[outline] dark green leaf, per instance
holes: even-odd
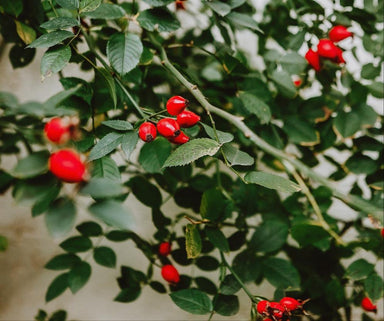
[[[92,149],[89,155],[88,161],[96,160],[105,156],[117,148],[117,146],[121,144],[122,140],[122,138],[124,134],[120,133],[111,132],[103,137]]]
[[[48,262],[46,263],[45,268],[51,270],[64,270],[72,268],[75,264],[80,262],[80,258],[76,255],[71,253],[67,253],[65,254],[61,254],[54,257]]]
[[[202,243],[199,231],[196,225],[190,224],[188,224],[186,228],[185,236],[186,242],[186,246],[187,258],[189,259],[196,258],[200,255],[202,248]]]
[[[227,295],[231,295],[236,293],[241,289],[241,285],[240,284],[234,276],[235,275],[230,274],[228,275],[226,275],[220,286],[220,292],[223,294]]]
[[[72,200],[68,199],[60,198],[48,207],[48,211],[45,216],[45,220],[47,228],[50,234],[55,238],[59,238],[64,236],[71,231],[74,225],[76,216],[76,208]]]
[[[364,288],[369,298],[374,301],[381,299],[383,297],[384,287],[383,280],[380,276],[375,273],[373,273],[367,277],[364,281]]]
[[[371,83],[373,84],[367,85],[367,87],[369,91],[374,97],[379,98],[384,98],[384,87],[382,82],[375,82]]]
[[[233,261],[232,265],[233,269],[243,282],[251,282],[255,281],[260,277],[261,271],[261,263],[259,259],[253,251],[243,251],[236,256]]]
[[[0,252],[3,252],[7,250],[8,246],[8,239],[2,235],[0,235]]]
[[[312,146],[318,144],[320,139],[319,134],[311,124],[307,122],[296,117],[291,117],[285,120],[283,129],[289,137],[289,141],[305,146]]]
[[[297,192],[301,190],[300,186],[287,179],[280,176],[269,173],[264,172],[260,172],[252,171],[254,172],[249,172],[245,175],[244,179],[249,183],[256,184],[263,186],[267,188],[277,190],[281,192],[290,193]]]
[[[373,271],[374,267],[374,265],[368,262],[364,259],[358,259],[350,264],[346,270],[346,276],[353,280],[361,280],[366,278]]]
[[[227,19],[232,23],[238,27],[243,28],[247,28],[255,31],[260,33],[264,33],[263,32],[259,27],[257,22],[250,16],[246,14],[237,12],[232,12],[225,16],[226,20]]]
[[[211,189],[204,192],[202,198],[200,208],[200,214],[203,218],[211,220],[218,220],[222,216],[225,209],[226,204],[224,196],[219,190],[215,189]]]
[[[123,207],[122,203],[112,200],[105,200],[107,201],[100,202],[93,204],[89,207],[89,211],[97,218],[103,221],[107,224],[114,227],[121,229],[130,229],[132,225],[132,220],[131,215],[125,207]]]
[[[144,178],[140,176],[135,176],[129,181],[129,185],[132,191],[135,196],[139,201],[147,206],[154,208],[159,208],[162,203],[162,197],[160,192],[157,187],[149,182]]]
[[[310,245],[316,245],[316,243],[329,239],[329,233],[320,226],[309,223],[302,224],[296,224],[292,226],[291,233],[292,237],[303,247]]]
[[[229,252],[229,246],[228,241],[226,237],[221,230],[214,228],[206,227],[205,230],[206,235],[210,242],[221,251],[224,252]]]
[[[78,21],[74,18],[68,17],[59,17],[52,19],[40,25],[40,27],[49,30],[66,29],[74,26],[78,26],[80,25]]]
[[[118,295],[113,299],[115,300],[113,301],[126,303],[134,301],[139,297],[141,293],[141,289],[138,285],[131,287],[122,289]]]
[[[273,286],[284,289],[291,288],[295,288],[299,287],[300,283],[300,276],[298,272],[294,266],[290,262],[280,258],[271,257],[263,261],[263,272],[266,278]]]
[[[237,148],[232,145],[228,144],[224,144],[226,145],[223,145],[222,149],[227,159],[232,166],[238,165],[241,166],[250,166],[254,164],[254,158],[245,152],[241,151]]]
[[[90,12],[95,10],[101,5],[102,1],[103,0],[80,0],[80,12]]]
[[[288,234],[288,225],[279,221],[272,220],[268,220],[256,228],[254,233],[250,242],[250,247],[257,252],[272,252],[277,250],[281,248],[285,244]]]
[[[76,236],[69,238],[59,244],[61,248],[68,252],[75,252],[73,253],[81,252],[85,252],[92,248],[92,243],[90,239],[86,237],[82,236]]]
[[[271,77],[274,82],[282,95],[288,98],[294,98],[296,95],[296,89],[292,81],[291,77],[286,71],[282,70],[276,70],[272,73]]]
[[[372,63],[368,63],[362,67],[361,73],[361,77],[367,79],[374,79],[380,75],[380,68],[379,66],[375,67]]]
[[[256,115],[260,120],[261,124],[265,124],[270,122],[271,118],[271,112],[269,106],[263,101],[256,96],[250,93],[246,92],[240,94],[240,98],[243,103],[244,107],[251,113]]]
[[[186,289],[171,293],[170,296],[173,302],[180,308],[188,312],[193,314],[197,314],[201,315],[210,313],[213,308],[212,303],[208,296],[203,292],[197,289],[192,288],[190,289]]]
[[[215,284],[210,280],[206,278],[202,277],[196,277],[194,280],[199,290],[200,290],[208,294],[210,294],[215,295],[217,292],[217,288]]]
[[[35,40],[29,45],[28,44],[27,48],[44,48],[51,47],[60,43],[66,39],[71,38],[69,37],[74,37],[74,34],[71,32],[63,30],[57,30],[59,31],[55,31],[48,33],[44,34]]]
[[[216,133],[220,144],[222,144],[230,142],[234,139],[234,137],[231,133],[225,132],[220,131],[216,129]],[[208,136],[214,140],[216,140],[216,137],[215,132],[213,128],[203,123],[201,123]]]
[[[56,277],[49,286],[46,293],[45,297],[45,301],[48,302],[54,299],[62,294],[68,287],[69,286],[68,281],[68,273],[64,273]]]
[[[18,17],[21,13],[23,10],[23,1],[21,0],[6,0],[2,1],[1,5],[5,12],[15,17]]]
[[[83,236],[90,237],[94,237],[102,235],[103,232],[102,227],[98,224],[94,222],[90,221],[82,223],[80,225],[76,226],[76,228]]]
[[[334,127],[337,133],[339,133],[342,137],[346,138],[350,137],[357,132],[360,128],[360,120],[359,116],[355,113],[350,112],[348,113],[341,111],[343,112],[339,112],[335,119],[333,121]]]
[[[200,256],[196,261],[196,266],[202,270],[207,271],[213,271],[218,269],[220,264],[219,265],[219,261],[215,258],[211,256]]]
[[[154,9],[149,9],[141,11],[137,19],[141,27],[149,31],[159,30],[159,32],[169,32],[177,30],[180,26],[179,22],[173,14],[168,10],[164,8],[152,8]]]
[[[82,261],[73,266],[68,275],[68,284],[71,291],[74,294],[80,290],[88,281],[91,275],[91,269],[92,271],[90,264],[84,261]]]
[[[133,128],[132,124],[126,121],[122,120],[106,120],[108,121],[103,121],[102,124],[106,126],[114,129],[123,131],[132,130]]]
[[[67,312],[63,310],[58,310],[53,313],[52,314],[48,320],[49,321],[66,321],[67,317]]]
[[[152,142],[144,145],[140,151],[139,162],[146,172],[151,173],[160,173],[164,170],[162,168],[165,162],[170,155],[172,149],[171,145],[165,138],[159,137]]]
[[[92,168],[92,177],[97,178],[104,178],[112,180],[116,180],[120,181],[121,178],[119,170],[114,160],[109,157],[103,157],[101,158],[96,160],[92,162],[93,167]]]
[[[117,100],[116,86],[115,81],[112,75],[104,68],[97,68],[97,70],[102,77],[102,79],[103,79],[112,99],[114,106],[114,108],[116,108]]]
[[[48,168],[48,161],[49,153],[46,151],[40,151],[31,154],[24,158],[19,160],[17,164],[14,168],[10,173],[11,175],[20,179],[24,179],[34,177],[47,172]]]
[[[138,136],[136,132],[127,132],[129,133],[125,133],[122,139],[121,148],[123,151],[127,160],[129,160],[131,155],[137,144],[138,140]]]
[[[284,69],[289,73],[298,75],[302,73],[306,68],[308,64],[308,63],[304,57],[300,55],[296,52],[292,52],[285,55],[281,58],[280,58],[279,62],[283,68]]]
[[[215,297],[214,302],[214,310],[215,310],[217,314],[224,316],[231,316],[237,314],[239,311],[239,301],[238,297],[234,295],[229,295],[219,294]]]
[[[98,247],[94,248],[93,256],[95,261],[99,264],[103,266],[114,268],[116,265],[116,254],[111,248],[103,246],[102,247]]]
[[[117,5],[108,3],[102,3],[94,10],[85,12],[84,15],[92,19],[118,19],[124,17],[125,13],[124,9],[121,7]],[[84,12],[84,10],[81,11]]]

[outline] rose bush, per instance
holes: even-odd
[[[371,0],[358,1],[270,0],[265,5],[249,0],[176,1],[170,0],[117,1],[87,0],[1,0],[0,5],[0,28],[3,41],[11,45],[9,58],[13,68],[22,68],[32,61],[37,50],[45,50],[41,62],[41,76],[48,81],[50,74],[59,73],[63,90],[44,102],[20,104],[12,93],[0,92],[0,155],[16,155],[18,159],[12,170],[0,169],[0,191],[11,190],[15,201],[29,200],[32,216],[44,215],[47,228],[54,238],[64,238],[60,245],[63,253],[52,258],[44,267],[58,272],[46,292],[46,301],[51,301],[66,291],[77,292],[92,280],[92,263],[119,270],[121,275],[117,280],[115,301],[128,303],[139,298],[143,287],[150,287],[184,310],[211,319],[219,315],[236,317],[240,307],[250,309],[251,320],[379,320],[384,316],[374,313],[383,301],[383,276],[376,267],[383,264],[383,173],[382,112],[383,2]],[[117,264],[113,243],[133,241],[149,261],[142,271]],[[135,232],[127,198],[131,194],[152,213],[153,237],[149,240]],[[80,197],[89,200],[89,218],[82,223],[76,220]],[[65,73],[67,63],[75,64],[92,78],[87,80]],[[217,276],[210,279],[197,273],[179,273],[193,266],[199,271],[215,271]],[[261,282],[268,282],[275,290],[272,298],[257,290]],[[335,214],[335,206],[342,201],[351,209],[342,216]],[[66,311],[57,311],[50,320],[65,320]],[[245,291],[250,302],[239,302],[238,291]],[[165,211],[163,204],[174,201],[174,211]],[[49,317],[41,309],[35,320],[45,320]],[[1,236],[0,247],[4,251],[8,240]]]

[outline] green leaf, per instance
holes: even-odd
[[[233,261],[232,265],[233,269],[243,282],[251,282],[256,281],[260,277],[261,271],[261,266],[259,258],[256,256],[255,252],[251,251],[243,251],[236,256]]]
[[[221,230],[214,228],[206,227],[205,230],[206,235],[209,241],[217,248],[221,251],[226,253],[230,251],[228,241],[226,237]]]
[[[380,70],[382,69],[378,66],[374,66],[372,63],[368,63],[362,67],[361,73],[361,77],[365,79],[374,79],[380,75]]]
[[[242,13],[236,12],[232,12],[225,16],[225,18],[238,27],[247,28],[263,34],[263,32],[259,27],[257,22],[249,15]]]
[[[260,120],[261,124],[265,124],[270,122],[271,118],[271,112],[269,106],[263,101],[256,96],[248,92],[245,92],[240,94],[240,98],[243,103],[244,107],[251,113],[257,116]]]
[[[307,60],[296,52],[292,52],[287,54],[280,58],[279,62],[281,65],[288,73],[297,75],[302,73],[306,68],[308,64]]]
[[[79,8],[80,4],[79,5],[79,0],[56,0],[57,3],[62,7],[66,9],[73,10],[75,10]]]
[[[129,133],[125,133],[122,139],[121,146],[121,148],[123,151],[127,160],[129,160],[131,155],[137,144],[138,140],[138,136],[136,132],[127,132]]]
[[[156,7],[168,5],[168,4],[173,2],[175,0],[145,0],[143,1],[147,3],[151,6]]]
[[[40,69],[42,76],[49,76],[53,73],[56,73],[63,69],[69,61],[71,57],[71,51],[70,47],[66,46],[56,48],[52,48],[45,52],[41,60],[41,64]]]
[[[93,204],[89,207],[89,211],[97,218],[103,221],[108,225],[121,229],[130,229],[132,225],[132,220],[131,215],[126,208],[123,207],[122,203],[112,200],[105,200],[107,201],[100,202]]]
[[[131,187],[132,192],[139,201],[145,205],[154,208],[160,208],[162,201],[162,197],[160,192],[158,188],[143,177],[139,176],[134,176],[136,177],[131,178],[129,182],[129,186]]]
[[[365,175],[373,174],[377,169],[378,165],[375,160],[367,156],[360,153],[357,153],[353,155],[346,161],[345,166],[352,172],[359,175],[360,174],[367,174]]]
[[[309,223],[303,223],[299,224],[294,224],[291,229],[291,234],[294,239],[303,247],[310,245],[316,246],[316,243],[329,239],[330,236],[328,232],[326,231],[320,226]]]
[[[307,122],[296,117],[289,117],[284,121],[284,125],[283,129],[289,137],[291,142],[305,146],[312,146],[318,144],[320,138],[319,134],[311,124]]]
[[[123,190],[122,186],[118,181],[100,177],[98,178],[92,178],[88,183],[88,184],[83,187],[80,192],[83,194],[88,194],[92,197],[97,199],[102,198],[109,198],[116,197],[123,194]]]
[[[283,259],[274,257],[270,257],[263,261],[263,272],[266,278],[273,286],[284,289],[287,289],[291,287],[295,288],[299,287],[300,283],[300,276],[298,272],[294,266],[290,262]]]
[[[103,0],[80,0],[80,13],[86,12],[90,12],[95,10],[101,5],[102,1]]]
[[[47,110],[52,110],[54,113],[55,111],[54,115],[58,113],[54,109],[65,100],[71,96],[77,93],[77,92],[81,87],[80,83],[79,85],[68,90],[62,91],[49,98],[44,104],[44,108]]]
[[[10,172],[11,175],[15,177],[20,179],[24,179],[34,177],[44,173],[48,171],[48,163],[49,153],[46,151],[40,151],[31,154],[24,158],[19,160],[15,167]]]
[[[60,43],[66,39],[70,38],[75,36],[72,32],[63,30],[57,30],[59,31],[55,31],[48,33],[44,34],[35,40],[29,45],[28,44],[27,48],[39,48],[37,47],[44,48],[51,47]]]
[[[97,178],[99,177],[108,179],[113,180],[119,180],[120,182],[121,176],[119,170],[114,160],[107,156],[93,161],[92,164],[92,177]]]
[[[94,249],[93,256],[94,260],[99,264],[106,267],[114,268],[116,265],[116,254],[111,248],[103,246],[101,247],[97,247]]]
[[[225,16],[229,13],[231,12],[231,7],[227,4],[220,1],[214,0],[212,1],[206,1],[205,3],[214,11],[221,16]]]
[[[112,75],[104,68],[97,68],[98,73],[99,72],[103,79],[109,92],[113,102],[114,106],[114,108],[116,108],[117,102],[117,97],[115,81]]]
[[[126,121],[122,120],[106,120],[108,121],[103,121],[102,124],[108,127],[112,128],[116,130],[125,131],[132,130],[133,128],[132,124]]]
[[[49,321],[66,321],[67,317],[67,312],[63,310],[58,310],[53,313],[52,314],[48,320]]]
[[[231,295],[236,293],[241,289],[241,285],[240,284],[234,276],[233,274],[228,274],[230,275],[226,275],[220,286],[220,293],[227,295]]]
[[[163,168],[165,161],[169,158],[172,148],[170,142],[164,138],[160,137],[150,143],[144,144],[140,151],[139,162],[146,172],[151,173],[163,173]]]
[[[205,138],[201,138],[192,140],[184,144],[179,147],[168,157],[163,166],[164,167],[169,167],[186,165],[204,156],[212,156],[216,154],[220,147],[220,145],[215,141],[211,139]]]
[[[288,235],[288,225],[282,222],[273,220],[269,220],[264,222],[256,228],[254,233],[250,242],[250,248],[257,252],[262,252],[266,253],[275,251],[281,248],[285,243],[287,239]]]
[[[7,250],[8,246],[8,239],[2,235],[0,235],[0,252],[3,252]]]
[[[203,292],[197,289],[191,288],[189,289],[185,289],[175,292],[171,293],[170,296],[173,302],[180,308],[190,313],[202,315],[210,313],[213,309],[212,303],[208,296]]]
[[[92,248],[92,243],[90,239],[86,237],[82,236],[75,236],[67,239],[61,243],[59,244],[61,248],[68,252],[74,253],[81,252],[85,252]]]
[[[152,8],[154,9],[149,9],[141,11],[137,19],[141,27],[149,31],[157,30],[160,32],[169,32],[174,31],[180,28],[180,23],[176,18],[168,9],[164,8]]]
[[[202,243],[199,231],[196,225],[190,224],[188,224],[186,228],[185,236],[186,240],[186,250],[188,259],[192,259],[198,257],[201,252],[202,248]]]
[[[247,173],[244,178],[248,183],[261,185],[267,188],[277,190],[281,192],[290,193],[297,192],[301,190],[300,186],[289,180],[280,176],[269,173],[263,172],[252,171]]]
[[[364,259],[358,259],[350,264],[346,270],[345,276],[351,279],[356,281],[364,279],[374,270],[374,265],[368,262]]]
[[[66,77],[64,78],[60,78],[60,82],[64,88],[64,89],[68,90],[75,87],[75,88],[78,87],[78,90],[73,94],[76,96],[87,102],[90,106],[93,95],[93,89],[91,86],[86,80],[74,77]]]
[[[140,60],[141,55],[143,51],[143,47],[142,43],[140,39],[137,35],[133,34],[125,33],[127,34],[119,33],[115,33],[109,40],[107,44],[107,56],[112,66],[116,72],[123,76],[136,67]]]
[[[17,17],[22,13],[23,9],[23,1],[21,0],[3,0],[1,3],[1,5],[5,12],[15,17]]]
[[[91,275],[91,269],[92,271],[90,264],[84,261],[82,261],[73,266],[68,275],[68,284],[71,291],[74,294],[80,290],[88,281]]]
[[[126,303],[135,301],[140,295],[141,293],[141,289],[139,285],[134,285],[136,286],[130,286],[132,287],[122,289],[118,295],[114,298],[114,301],[119,302]]]
[[[53,19],[52,19],[40,25],[40,27],[49,30],[65,29],[76,26],[78,26],[81,24],[75,18],[69,17],[58,17]]]
[[[200,290],[208,294],[210,294],[215,295],[217,292],[217,288],[214,282],[204,277],[197,277],[195,278],[194,279],[194,283],[195,282],[199,290]]]
[[[364,288],[369,298],[374,301],[378,300],[382,298],[384,293],[383,279],[378,275],[375,273],[373,273],[367,277],[363,282],[364,282]]]
[[[248,153],[241,151],[237,148],[229,144],[224,144],[226,145],[223,145],[222,149],[227,159],[232,166],[238,165],[243,166],[250,166],[254,164],[254,158],[249,155]]]
[[[210,189],[204,192],[201,200],[200,209],[200,214],[204,219],[208,219],[214,221],[219,219],[224,213],[226,205],[225,197],[219,190],[214,188],[215,189]]]
[[[283,70],[279,71],[280,70],[276,70],[272,73],[271,78],[275,83],[277,87],[281,94],[287,98],[293,98],[296,96],[297,92],[295,87],[292,81],[291,77],[287,72]]]
[[[220,144],[224,144],[230,142],[234,139],[234,137],[231,133],[220,131],[216,129],[216,133]],[[208,136],[214,140],[216,140],[216,137],[215,132],[213,128],[203,123],[201,123]]]
[[[74,225],[76,216],[76,208],[72,200],[63,198],[60,198],[53,203],[49,206],[48,211],[45,216],[45,222],[48,230],[51,235],[55,238],[59,238],[64,236],[71,231]]]
[[[120,145],[122,141],[123,134],[121,133],[111,132],[104,136],[92,149],[89,155],[88,161],[92,161],[101,158],[105,156],[116,149],[118,145]]]
[[[71,253],[67,253],[65,254],[61,254],[54,257],[48,262],[46,263],[45,268],[51,270],[64,270],[72,268],[75,264],[81,262],[80,258],[76,255]]]
[[[76,228],[83,236],[90,237],[94,237],[102,235],[103,233],[102,227],[98,224],[94,222],[90,221],[82,223],[80,225],[76,226]]]
[[[108,20],[113,19],[117,19],[121,18],[125,16],[125,12],[123,8],[117,5],[108,3],[103,3],[94,10],[92,11],[86,11],[84,15],[92,19],[104,19]]]
[[[65,273],[58,276],[52,281],[47,290],[45,297],[45,301],[48,302],[54,299],[62,294],[68,287],[68,273]]]
[[[34,29],[25,24],[18,21],[15,21],[17,33],[23,42],[28,45],[32,43],[36,38],[36,33]]]
[[[375,97],[378,98],[384,98],[384,87],[382,82],[374,82],[366,86],[371,94]]]
[[[217,270],[220,266],[220,265],[219,261],[215,258],[211,256],[201,256],[197,258],[196,263],[195,263],[198,268],[204,271],[213,271]]]
[[[338,114],[335,119],[334,117],[333,123],[335,131],[343,137],[346,138],[350,137],[357,132],[360,128],[360,120],[359,116],[355,113],[350,112],[348,113],[341,111]]]
[[[239,311],[239,301],[238,297],[234,295],[229,295],[219,294],[215,297],[214,302],[214,309],[217,314],[224,316],[231,316],[237,314]]]

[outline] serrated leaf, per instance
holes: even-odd
[[[259,27],[257,22],[249,15],[242,13],[236,12],[232,12],[225,16],[226,20],[227,19],[232,23],[239,27],[247,28],[255,31],[262,34],[264,33]]]
[[[173,302],[180,308],[188,312],[193,314],[197,314],[201,315],[210,313],[213,309],[212,303],[208,296],[203,292],[197,289],[192,288],[190,289],[186,289],[171,293],[170,296]]]
[[[90,12],[95,10],[101,5],[102,1],[103,0],[80,0],[80,13],[86,12]]]
[[[26,47],[29,48],[44,48],[51,47],[60,43],[66,39],[71,38],[69,37],[74,37],[74,34],[71,32],[63,30],[57,30],[59,31],[55,31],[48,33],[44,34],[35,40],[30,44]]]
[[[71,291],[74,294],[80,290],[88,281],[91,275],[91,271],[92,271],[90,264],[84,261],[82,261],[73,266],[68,275],[68,284]]]
[[[102,68],[97,68],[97,71],[100,73],[104,80],[109,92],[113,102],[114,106],[115,109],[116,107],[117,101],[117,97],[115,81],[113,77],[106,69]]]
[[[295,97],[297,93],[296,88],[293,83],[290,75],[284,70],[276,70],[272,73],[271,77],[272,79],[275,83],[279,90],[281,94],[287,98],[293,98]]]
[[[99,264],[106,267],[114,268],[116,265],[116,254],[111,248],[103,246],[101,247],[97,247],[94,249],[93,256],[94,260]]]
[[[92,177],[96,178],[99,177],[106,178],[112,180],[120,180],[121,176],[118,168],[114,160],[107,156],[96,160],[92,162]]]
[[[32,43],[36,38],[36,33],[34,29],[25,24],[21,22],[16,20],[15,22],[16,26],[16,29],[17,33],[23,42],[28,45]]]
[[[290,193],[297,192],[301,190],[300,186],[293,182],[287,179],[280,176],[269,173],[253,171],[247,173],[244,178],[248,183],[257,184],[268,188],[277,190],[281,192]]]
[[[69,61],[71,57],[71,49],[67,46],[56,48],[52,48],[45,52],[41,60],[41,64],[40,69],[42,75],[47,76],[53,73],[56,73],[63,69]]]
[[[48,302],[54,299],[62,294],[68,287],[68,273],[65,273],[58,276],[52,281],[47,290],[45,297],[45,301]]]
[[[84,15],[92,19],[107,19],[105,20],[114,19],[118,19],[124,17],[125,13],[124,9],[121,7],[117,5],[108,3],[102,3],[94,10],[85,12]],[[84,10],[81,11],[84,12]]]
[[[216,129],[216,133],[220,144],[224,144],[230,142],[234,139],[234,136],[230,133],[221,131]],[[214,140],[216,140],[216,137],[215,132],[213,128],[203,123],[201,123],[208,136]]]
[[[76,26],[78,26],[81,24],[75,18],[69,17],[57,17],[41,24],[40,27],[49,30],[65,29]]]
[[[34,177],[44,173],[48,171],[48,161],[49,153],[46,151],[40,151],[31,154],[24,158],[19,160],[15,167],[10,172],[11,175],[15,177],[20,179],[24,179]]]
[[[109,198],[116,197],[123,194],[123,190],[122,185],[118,181],[100,177],[98,178],[93,178],[79,191],[83,194],[88,194],[94,198]]]
[[[127,160],[129,160],[131,155],[137,144],[138,140],[138,136],[136,132],[129,132],[125,134],[124,133],[121,144],[121,148],[123,151]]]
[[[132,124],[126,121],[120,120],[106,120],[108,121],[103,121],[102,124],[106,126],[114,129],[123,131],[132,130],[133,128]]]
[[[251,113],[257,116],[260,120],[261,124],[265,124],[270,122],[271,118],[271,112],[269,106],[263,101],[256,96],[250,93],[246,92],[240,94],[240,98],[243,103],[244,107]]]
[[[56,0],[57,3],[62,7],[66,9],[73,10],[75,10],[79,8],[80,4],[79,5],[79,0]]]
[[[164,167],[169,167],[186,165],[204,156],[212,156],[216,154],[220,147],[220,146],[215,140],[204,138],[192,140],[184,144],[179,147],[168,157],[163,166]]]
[[[186,228],[185,236],[186,240],[186,250],[188,259],[193,259],[197,257],[198,257],[201,252],[202,248],[202,243],[199,231],[196,226],[192,224],[188,224]]]
[[[291,287],[295,288],[300,286],[300,276],[298,272],[294,266],[288,261],[283,259],[274,257],[271,257],[266,259],[263,263],[263,272],[267,280],[274,286],[279,288],[286,289]]]
[[[88,161],[92,161],[101,158],[105,156],[117,148],[117,146],[121,144],[123,135],[125,135],[121,133],[117,133],[113,132],[104,136],[92,149],[89,155]]]
[[[237,148],[229,144],[224,144],[226,145],[223,145],[222,149],[227,159],[232,166],[238,165],[243,166],[250,166],[254,164],[254,158],[245,152],[241,151]]]
[[[59,238],[64,236],[71,231],[74,225],[76,216],[76,208],[72,200],[68,199],[61,198],[56,201],[50,206],[49,205],[48,211],[45,216],[45,222],[48,230],[51,235],[55,238]]]
[[[164,138],[160,137],[151,142],[146,144],[141,148],[139,158],[139,162],[146,172],[151,173],[163,173],[163,168],[165,161],[169,158],[172,148],[170,142]]]
[[[121,229],[130,229],[132,225],[132,220],[130,212],[124,207],[123,207],[122,203],[112,200],[105,200],[107,201],[100,202],[93,204],[89,207],[89,211],[97,218],[103,221],[107,224],[114,227]]]
[[[159,7],[160,8],[155,8],[141,11],[137,19],[141,27],[149,31],[157,30],[160,32],[169,32],[177,30],[180,26],[179,22],[176,18],[168,9]]]

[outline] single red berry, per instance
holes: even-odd
[[[61,150],[52,154],[49,159],[49,170],[57,177],[63,181],[70,183],[74,183],[84,181],[87,174],[86,166],[81,160],[79,155],[75,151],[69,150]]]
[[[150,142],[154,140],[156,138],[157,134],[156,126],[153,123],[149,122],[145,122],[141,124],[139,128],[139,136],[142,140],[146,142]]]
[[[200,116],[191,111],[184,111],[177,115],[177,121],[182,128],[188,128],[193,126],[198,122],[200,121]]]
[[[331,40],[327,39],[320,39],[320,40],[317,47],[318,51],[318,55],[325,58],[333,59],[337,57],[338,53],[337,47],[336,46]]]
[[[181,131],[180,130],[180,134],[176,137],[172,137],[167,139],[172,143],[181,145],[188,142],[190,139],[186,134]]]
[[[163,136],[168,138],[177,137],[180,133],[180,126],[177,122],[177,121],[171,118],[164,118],[157,122],[157,129],[159,133]]]
[[[269,304],[270,302],[266,300],[262,300],[257,303],[257,307],[256,308],[258,313],[262,314],[267,313],[267,309],[269,306]]]
[[[291,311],[298,309],[301,305],[300,302],[295,299],[291,297],[285,297],[280,300],[280,303],[286,310]]]
[[[262,320],[264,321],[274,321],[272,319],[268,318],[264,319]]]
[[[52,119],[47,123],[46,124],[44,130],[46,137],[52,142],[58,144],[63,144],[67,142],[70,138],[71,136],[70,124],[68,120],[62,118],[56,117]]]
[[[329,39],[333,42],[338,42],[347,38],[353,36],[353,33],[347,30],[347,27],[340,25],[336,25],[338,26],[334,26],[329,32]]]
[[[308,62],[316,71],[320,71],[321,69],[320,60],[319,56],[317,52],[311,49],[309,49],[305,55],[305,58]]]
[[[294,80],[294,84],[296,87],[300,87],[302,82],[301,79],[297,79],[299,80]]]
[[[184,110],[188,105],[189,101],[184,98],[180,96],[173,96],[167,101],[166,108],[169,114],[175,116],[179,114],[184,111]]]
[[[384,239],[384,228],[382,228],[381,231],[381,235]]]
[[[164,242],[160,244],[159,247],[158,251],[159,255],[164,256],[166,256],[170,254],[171,250],[171,243],[169,242]]]
[[[373,304],[369,297],[364,297],[362,301],[361,302],[361,306],[365,311],[372,312],[377,312],[377,306]]]
[[[282,319],[285,311],[284,307],[279,303],[277,302],[270,302],[268,310],[270,314],[272,314],[275,318],[279,320]]]
[[[163,266],[161,272],[162,277],[168,282],[169,282],[173,284],[177,284],[180,280],[180,276],[176,268],[172,265],[168,264]]]
[[[336,56],[333,60],[335,63],[342,64],[346,63],[346,62],[343,57],[343,52],[341,48],[337,47],[336,46],[337,51],[337,55]]]

